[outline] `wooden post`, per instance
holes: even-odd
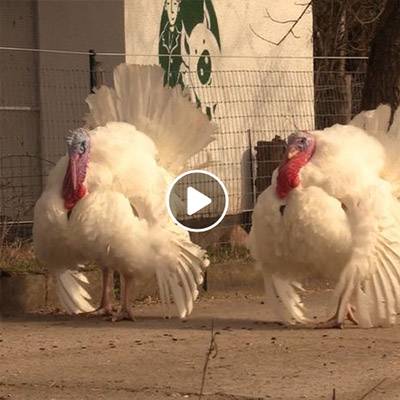
[[[97,82],[96,65],[96,54],[95,50],[91,49],[89,51],[89,70],[90,88],[90,92],[94,94],[94,88],[98,87],[97,86]]]
[[[346,114],[346,123],[350,122],[352,118],[352,75],[348,72],[345,76],[345,84],[346,102],[346,106],[345,110]]]

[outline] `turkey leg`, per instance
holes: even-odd
[[[133,282],[133,277],[130,275],[121,276],[121,305],[117,313],[114,314],[112,320],[113,322],[125,320],[129,320],[134,321],[135,319],[133,312],[133,309],[129,302],[130,294]]]
[[[102,296],[101,300],[100,305],[96,310],[86,313],[85,314],[89,316],[103,316],[112,315],[112,310],[113,312],[111,297],[113,286],[113,270],[106,268],[102,268]]]

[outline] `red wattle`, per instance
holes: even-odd
[[[286,161],[285,163],[280,166],[277,179],[276,193],[278,197],[282,199],[286,197],[289,193],[289,192],[300,184],[300,180],[299,173],[300,169],[309,161],[310,156],[306,153],[300,153],[291,159]]]
[[[69,194],[64,193],[64,206],[69,212],[76,205],[78,201],[84,197],[87,193],[87,188],[83,185],[79,185],[78,190],[74,192],[68,193]]]

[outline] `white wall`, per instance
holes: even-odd
[[[309,9],[294,30],[295,36],[291,35],[278,47],[264,40],[258,36],[277,42],[285,35],[291,24],[273,22],[267,15],[267,9],[273,19],[283,21],[296,19],[304,9],[296,0],[190,0],[125,0],[125,43],[128,63],[159,63],[160,27],[163,13],[164,39],[170,37],[169,45],[175,45],[175,54],[180,53],[184,62],[180,67],[183,83],[192,89],[192,99],[200,101],[204,112],[208,111],[220,128],[218,140],[209,146],[221,166],[210,168],[224,180],[231,195],[231,214],[252,206],[246,193],[250,190],[248,179],[248,156],[249,142],[247,130],[250,129],[253,147],[258,139],[269,140],[277,134],[285,136],[296,127],[313,129],[312,26],[312,15]]]

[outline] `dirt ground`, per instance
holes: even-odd
[[[1,321],[0,354],[0,399],[58,400],[83,399],[137,399],[142,400],[197,399],[210,340],[210,326],[213,319],[216,333],[217,355],[208,362],[203,399],[268,399],[385,400],[400,399],[400,327],[363,330],[351,327],[341,330],[286,329],[273,322],[260,297],[234,294],[202,298],[192,316],[186,321],[160,319],[161,309],[158,304],[137,305],[137,321],[114,323],[98,318],[77,317],[43,314],[6,318]]]

